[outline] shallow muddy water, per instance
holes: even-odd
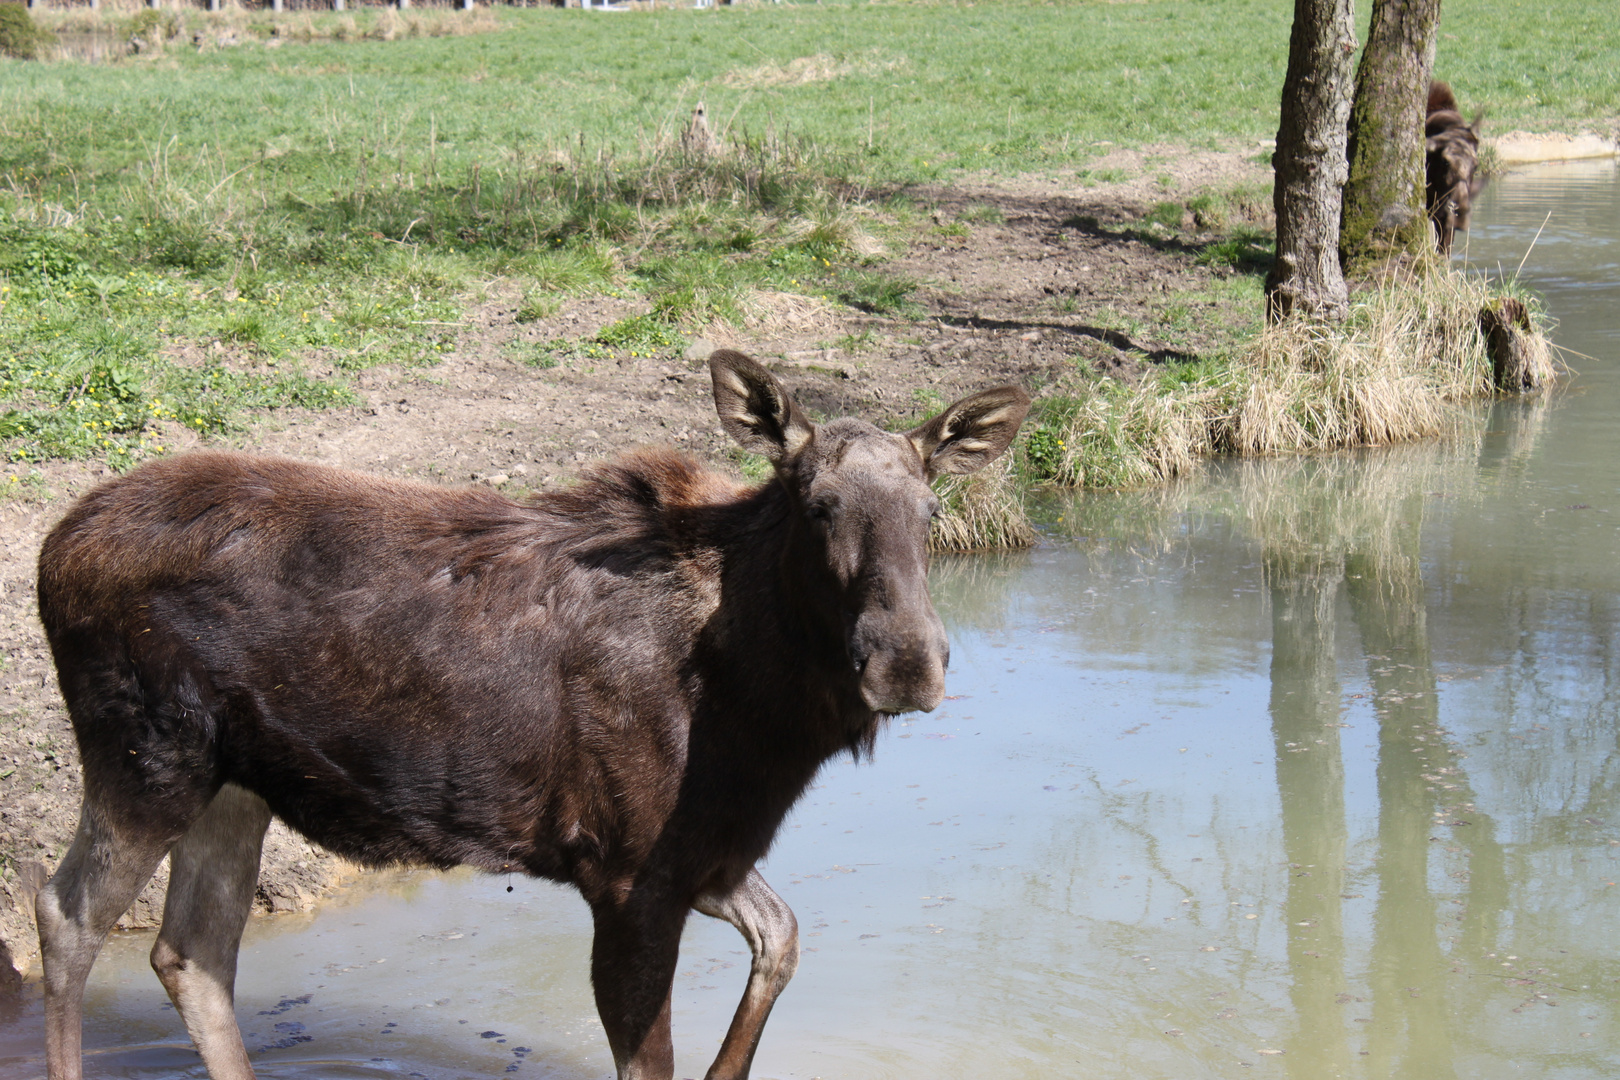
[[[1486,190],[1466,252],[1474,266],[1514,270],[1547,299],[1578,375],[1552,396],[1483,407],[1461,439],[1388,451],[1217,465],[1198,481],[1160,492],[1078,496],[1049,504],[1050,540],[1033,553],[940,562],[935,591],[953,638],[952,697],[937,714],[897,721],[871,764],[834,763],[794,814],[763,871],[800,918],[805,955],[766,1032],[754,1073],[762,1077],[1408,1078],[1610,1077],[1620,1068],[1620,420],[1620,179],[1612,163],[1517,172]],[[253,922],[242,955],[238,1010],[262,1078],[611,1076],[586,979],[589,916],[571,892],[519,878],[412,874],[373,878],[314,915]],[[94,973],[86,1035],[92,1077],[201,1076],[199,1065],[145,960],[148,934],[114,939]],[[684,946],[674,1011],[679,1075],[701,1075],[722,1034],[747,970],[746,946],[730,927],[694,916]],[[0,1080],[41,1075],[38,1001],[0,1022]]]

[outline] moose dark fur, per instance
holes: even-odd
[[[1486,180],[1478,175],[1479,134],[1484,115],[1482,110],[1471,125],[1465,121],[1453,93],[1446,83],[1432,82],[1429,90],[1425,128],[1426,144],[1426,197],[1428,211],[1435,228],[1438,251],[1442,254],[1450,254],[1456,229],[1468,231],[1473,201],[1484,187]]]
[[[869,751],[885,716],[939,704],[949,647],[925,586],[933,477],[976,470],[1006,450],[1030,404],[1016,386],[979,392],[902,436],[850,418],[814,426],[770,373],[742,354],[721,350],[711,360],[716,409],[727,433],[774,463],[775,480],[749,490],[670,450],[642,450],[599,465],[576,487],[520,503],[488,490],[442,488],[268,457],[202,452],[146,465],[87,494],[46,538],[39,561],[39,606],[83,759],[85,801],[76,840],[36,902],[43,957],[49,1077],[78,1080],[84,982],[107,933],[167,852],[172,878],[152,962],[215,1080],[253,1076],[232,1009],[236,959],[270,815],[352,861],[523,872],[575,885],[594,913],[591,980],[620,1078],[671,1077],[670,994],[682,927],[690,909],[732,922],[748,940],[753,958],[745,993],[708,1077],[746,1077],[765,1019],[799,959],[794,915],[753,868],[822,762],[842,751]]]

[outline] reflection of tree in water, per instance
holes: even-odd
[[[1499,474],[1520,475],[1527,467],[1533,451],[1545,433],[1551,414],[1551,400],[1548,394],[1541,394],[1531,397],[1511,397],[1494,401],[1487,415],[1487,428],[1495,437],[1481,442],[1478,454],[1478,468],[1487,475]]]
[[[1288,974],[1296,1031],[1280,1064],[1294,1077],[1467,1077],[1478,1053],[1499,1040],[1518,1044],[1519,1061],[1534,1059],[1537,1028],[1505,1028],[1493,1021],[1510,1009],[1540,1012],[1543,1025],[1568,1022],[1600,1000],[1578,993],[1614,982],[1607,948],[1571,949],[1555,974],[1500,966],[1493,952],[1524,952],[1553,935],[1567,941],[1613,929],[1577,865],[1612,833],[1620,774],[1615,717],[1620,696],[1620,603],[1575,559],[1564,569],[1557,549],[1538,553],[1523,537],[1543,535],[1535,516],[1575,511],[1548,493],[1535,454],[1555,401],[1496,402],[1468,439],[1338,455],[1245,462],[1217,484],[1074,497],[1059,508],[1082,547],[1135,554],[1161,568],[1182,559],[1215,586],[1241,582],[1244,539],[1259,556],[1272,619],[1271,715],[1285,852]],[[1339,617],[1356,630],[1377,725],[1376,834],[1367,900],[1344,906],[1349,839],[1339,725],[1342,697],[1335,657]],[[1480,735],[1471,759],[1441,725],[1437,662],[1484,680],[1449,699],[1456,707],[1488,693],[1482,724],[1454,707],[1457,727]],[[1580,1075],[1602,1075],[1597,1040],[1574,1047]],[[1350,940],[1370,932],[1369,950],[1350,959]],[[1489,551],[1516,537],[1515,557]],[[1497,815],[1482,813],[1474,782]],[[1367,922],[1344,918],[1372,906]]]
[[[1303,1080],[1338,1075],[1350,1056],[1339,998],[1344,986],[1344,931],[1341,907],[1346,845],[1343,773],[1339,734],[1339,685],[1335,659],[1335,605],[1342,569],[1336,561],[1272,551],[1266,557],[1274,628],[1270,703],[1288,880],[1286,912],[1292,1003],[1303,1034],[1287,1058],[1290,1076]]]
[[[1432,1079],[1456,1076],[1437,900],[1429,888],[1431,838],[1437,830],[1468,828],[1469,895],[1463,939],[1488,940],[1507,899],[1502,856],[1493,824],[1476,809],[1460,757],[1440,726],[1437,683],[1428,640],[1419,548],[1425,497],[1434,490],[1471,490],[1475,463],[1451,447],[1422,447],[1399,452],[1274,462],[1252,472],[1238,490],[1236,509],[1248,531],[1261,542],[1273,614],[1272,718],[1290,883],[1287,904],[1292,996],[1301,1031],[1290,1057],[1290,1073],[1300,1078],[1341,1075],[1352,1066],[1344,1005],[1349,1003],[1341,900],[1347,842],[1334,618],[1341,585],[1362,642],[1379,723],[1377,899],[1369,977],[1373,1009],[1366,1035],[1367,1074]]]
[[[1037,507],[1038,511],[1058,526],[1058,530],[1078,545],[1095,550],[1122,546],[1140,555],[1158,556],[1173,550],[1186,537],[1182,520],[1196,495],[1204,490],[1201,484],[1171,483],[1150,488],[1120,491],[1065,491],[1049,493]]]

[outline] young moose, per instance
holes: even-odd
[[[1443,255],[1450,255],[1456,230],[1469,230],[1472,202],[1481,194],[1486,178],[1478,173],[1479,136],[1485,114],[1482,110],[1471,124],[1466,123],[1449,85],[1431,81],[1425,121],[1426,201],[1436,235],[1437,251]]]
[[[838,752],[869,750],[885,716],[939,705],[949,648],[925,585],[933,477],[975,471],[1006,450],[1030,404],[1016,386],[979,392],[902,436],[850,418],[814,426],[764,367],[727,350],[711,359],[715,406],[727,433],[774,464],[774,482],[748,490],[667,449],[636,452],[600,465],[576,487],[519,504],[489,490],[439,488],[273,458],[203,452],[150,464],[87,494],[49,535],[40,554],[39,605],[83,758],[85,798],[76,840],[38,899],[50,1079],[78,1080],[83,987],[103,939],[167,852],[172,874],[152,962],[215,1080],[253,1076],[233,1012],[234,966],[271,814],[352,861],[524,872],[576,885],[594,913],[592,985],[620,1078],[671,1077],[670,993],[682,927],[690,909],[733,923],[749,941],[753,961],[744,995],[708,1077],[745,1078],[768,1013],[798,963],[796,919],[753,867],[820,765]]]

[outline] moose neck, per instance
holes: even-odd
[[[730,690],[764,711],[757,721],[772,731],[773,741],[784,752],[815,758],[813,767],[842,750],[869,751],[878,717],[861,698],[858,677],[848,652],[840,589],[827,564],[826,555],[785,484],[774,479],[748,499],[747,526],[735,527],[722,519],[716,541],[722,556],[720,609],[714,622],[723,654],[732,658],[724,678]],[[781,657],[766,667],[753,663],[754,657]]]

